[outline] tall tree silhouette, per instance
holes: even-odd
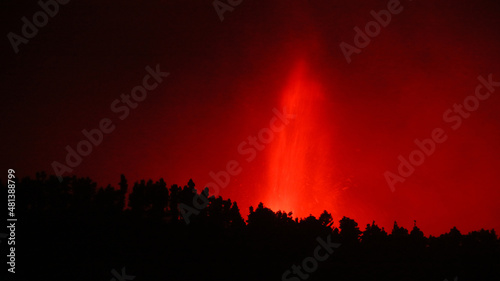
[[[359,239],[362,232],[360,230],[358,226],[358,223],[354,221],[354,220],[344,216],[339,222],[340,226],[339,225],[340,231],[340,238],[342,243],[351,246],[357,245],[359,243]]]

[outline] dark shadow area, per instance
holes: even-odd
[[[123,174],[117,186],[100,187],[88,178],[66,177],[61,183],[56,176],[48,176],[42,172],[34,178],[25,178],[16,183],[16,215],[19,219],[16,231],[16,280],[113,280],[112,269],[121,273],[124,266],[127,275],[134,276],[133,280],[307,280],[437,280],[500,280],[500,242],[494,230],[480,230],[465,234],[454,228],[438,237],[428,237],[415,225],[410,231],[395,224],[392,230],[386,231],[374,222],[361,229],[354,220],[346,217],[334,218],[325,210],[319,217],[293,218],[292,213],[276,212],[260,204],[256,208],[250,207],[248,219],[244,220],[236,202],[227,199],[210,197],[207,189],[198,194],[191,179],[184,187],[173,185],[168,187],[163,179],[142,181],[129,185]],[[3,252],[7,252],[7,243],[1,243]]]

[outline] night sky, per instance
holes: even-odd
[[[243,216],[247,216],[249,206],[262,202],[274,210],[283,209],[301,217],[311,214],[317,216],[326,208],[337,222],[343,215],[355,219],[362,228],[373,221],[389,230],[396,219],[400,226],[410,228],[414,219],[425,234],[438,235],[455,226],[464,233],[483,228],[500,230],[499,178],[500,158],[500,87],[487,85],[477,77],[500,82],[500,4],[493,1],[341,1],[243,1],[224,13],[222,22],[212,1],[93,1],[60,3],[59,9],[35,35],[14,47],[9,40],[10,32],[23,37],[23,16],[30,21],[41,8],[34,0],[24,4],[11,0],[2,3],[2,108],[0,122],[2,130],[1,170],[5,181],[8,168],[14,168],[19,176],[33,176],[41,169],[55,175],[54,161],[66,166],[67,145],[76,151],[78,143],[87,139],[81,130],[98,129],[103,121],[109,133],[103,133],[102,141],[77,165],[61,175],[89,176],[101,186],[116,185],[123,172],[131,183],[143,179],[163,177],[168,184],[185,185],[191,177],[199,189],[213,181],[210,174],[233,169],[228,185],[220,189],[220,195],[238,202]],[[404,181],[395,183],[392,191],[386,179],[387,171],[397,175],[401,157],[407,160],[412,152],[419,149],[414,140],[432,139],[436,129],[442,133],[437,139],[441,140]],[[355,48],[356,26],[364,32],[366,24],[375,20],[372,11],[387,10],[390,3],[395,13],[365,45],[346,58],[341,48],[342,41]],[[142,100],[128,104],[122,98],[131,94],[134,88]],[[138,90],[145,80],[152,87],[144,95]],[[284,111],[295,117],[283,120],[276,116]],[[483,85],[479,91],[483,99],[474,98],[478,85]],[[145,79],[155,71],[162,75]],[[249,144],[255,136],[259,143]],[[272,122],[281,129],[273,130]]]

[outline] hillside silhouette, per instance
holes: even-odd
[[[16,182],[16,215],[19,219],[16,232],[17,277],[23,276],[23,280],[119,280],[111,271],[128,274],[123,280],[363,280],[500,280],[500,242],[494,230],[477,230],[464,235],[456,227],[437,237],[424,235],[415,222],[411,230],[400,227],[395,221],[392,230],[381,228],[375,222],[360,227],[355,220],[345,217],[335,217],[326,210],[317,217],[295,218],[292,213],[271,210],[262,204],[248,209],[249,215],[245,220],[237,203],[227,199],[211,197],[206,188],[198,192],[192,179],[184,186],[173,185],[169,187],[164,180],[143,180],[130,185],[123,174],[115,186],[100,187],[89,178],[65,177],[61,183],[57,177],[40,172],[34,178],[26,177]],[[2,250],[7,251],[7,243],[1,243]]]

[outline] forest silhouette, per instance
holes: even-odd
[[[34,178],[26,177],[16,182],[16,216],[19,220],[16,232],[18,274],[36,280],[113,280],[112,269],[122,273],[122,268],[135,280],[376,280],[500,280],[500,242],[494,230],[480,230],[462,234],[456,227],[437,237],[424,235],[415,222],[411,230],[400,227],[395,221],[392,230],[385,230],[373,222],[362,229],[354,219],[334,216],[325,210],[319,217],[294,218],[292,213],[271,210],[260,203],[256,208],[250,207],[248,218],[244,219],[237,203],[221,197],[210,196],[207,188],[198,193],[192,180],[182,187],[174,184],[169,187],[164,180],[142,180],[130,185],[123,174],[116,186],[99,187],[90,178],[66,177],[60,182],[57,177],[40,172]],[[313,272],[283,276],[294,265],[302,267],[304,259],[313,256],[320,238],[341,244],[326,260],[320,262]],[[191,214],[187,225],[180,203],[200,211],[196,214]],[[207,199],[203,209],[193,205],[193,199],[201,196]]]

